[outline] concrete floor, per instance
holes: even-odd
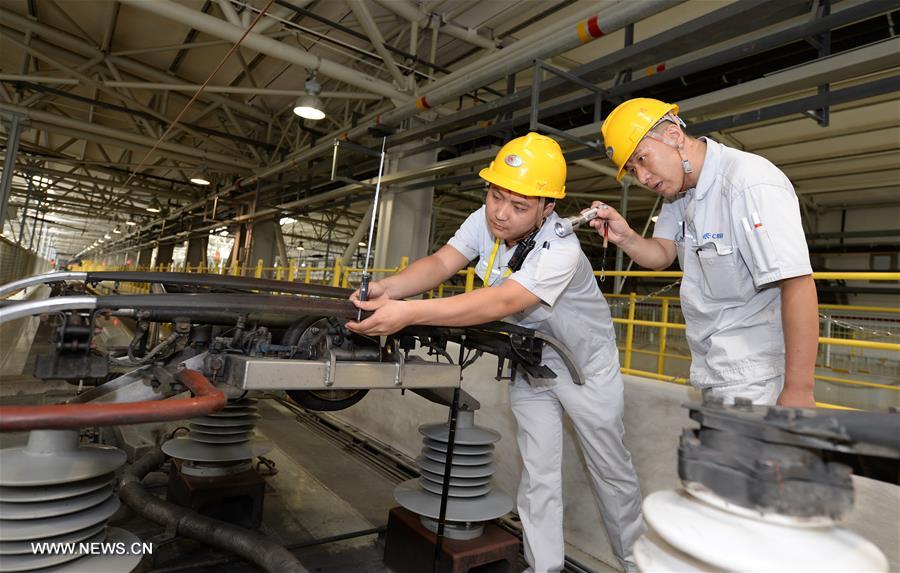
[[[392,498],[393,483],[368,466],[294,419],[294,415],[286,409],[269,401],[261,401],[259,431],[276,446],[265,456],[276,463],[277,475],[264,477],[267,483],[261,532],[287,546],[292,547],[300,562],[311,572],[334,573],[382,573],[391,571],[381,563],[383,553],[383,536],[374,533],[350,539],[317,544],[319,540],[373,529],[385,525],[389,508],[395,505]],[[123,519],[122,525],[145,539],[160,539],[151,570],[157,573],[187,571],[194,573],[242,573],[256,570],[244,561],[187,540],[164,542],[165,533],[161,527],[136,517]],[[167,475],[155,471],[144,480],[149,490],[161,496],[165,494]]]

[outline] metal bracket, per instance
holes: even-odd
[[[347,140],[335,139],[333,145],[332,167],[330,177],[330,181],[339,181],[350,184],[357,184],[369,189],[375,189],[375,185],[348,177],[337,174],[339,148],[344,148],[370,157],[377,158],[381,158],[381,150],[373,149]]]
[[[587,147],[603,153],[603,147],[598,140],[594,141],[585,140],[564,131],[555,128],[539,121],[540,93],[541,89],[542,71],[546,70],[595,94],[594,109],[594,121],[599,122],[602,99],[608,93],[601,88],[574,75],[536,59],[534,60],[529,131],[537,131],[554,135]]]

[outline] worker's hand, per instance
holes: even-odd
[[[816,408],[816,403],[814,397],[812,388],[793,389],[786,385],[784,390],[781,393],[777,401],[777,406],[796,408]]]
[[[589,222],[590,226],[597,230],[602,239],[604,235],[604,222],[608,223],[608,239],[613,243],[619,245],[625,241],[633,232],[624,218],[613,208],[600,201],[594,201],[590,207],[599,209],[597,217]]]
[[[375,300],[363,301],[353,300],[354,304],[360,309],[373,312],[373,314],[361,322],[349,321],[346,325],[350,330],[360,334],[375,336],[392,334],[409,325],[412,321],[410,302],[406,301],[398,301],[385,298]]]
[[[367,300],[371,301],[390,298],[386,290],[379,280],[369,284]],[[357,289],[349,297],[351,301],[359,301],[359,289]]]

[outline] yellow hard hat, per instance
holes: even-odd
[[[680,108],[675,104],[670,104],[651,98],[636,98],[624,102],[615,108],[607,117],[602,125],[601,130],[607,155],[616,165],[618,169],[615,179],[620,180],[624,175],[625,164],[629,159],[639,143],[650,130],[667,114],[677,114]]]
[[[490,165],[479,172],[479,176],[488,182],[522,195],[561,199],[565,197],[566,162],[558,143],[551,138],[531,131],[526,135],[507,142],[500,150]]]

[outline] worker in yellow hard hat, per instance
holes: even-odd
[[[555,201],[565,197],[566,162],[557,141],[534,132],[504,144],[491,164],[478,173],[487,184],[485,205],[470,215],[445,246],[401,271],[369,286],[369,301],[359,302],[357,292],[351,298],[359,308],[374,312],[367,320],[347,323],[350,330],[369,335],[390,334],[412,324],[465,326],[503,319],[530,328],[559,341],[568,357],[545,345],[541,361],[556,374],[556,378],[539,378],[519,370],[510,387],[510,401],[518,426],[518,446],[524,462],[517,504],[524,531],[525,553],[531,572],[561,571],[564,565],[562,474],[562,412],[569,413],[600,503],[600,510],[614,551],[625,569],[633,569],[632,546],[643,530],[640,489],[629,453],[623,443],[623,386],[610,311],[576,236],[558,237],[553,229],[556,222]],[[434,288],[477,259],[476,272],[485,288],[448,298],[406,301],[402,299]]]
[[[757,403],[814,408],[814,373],[818,334],[817,298],[796,192],[785,174],[763,157],[726,146],[706,137],[694,138],[686,134],[678,106],[649,98],[636,98],[622,103],[609,114],[601,128],[607,155],[616,164],[618,181],[628,174],[666,200],[657,219],[652,239],[640,237],[617,211],[596,201],[601,216],[590,223],[601,233],[606,225],[609,239],[641,266],[656,270],[668,268],[677,258],[684,273],[679,293],[692,355],[691,383],[708,394],[729,403],[741,395]]]

